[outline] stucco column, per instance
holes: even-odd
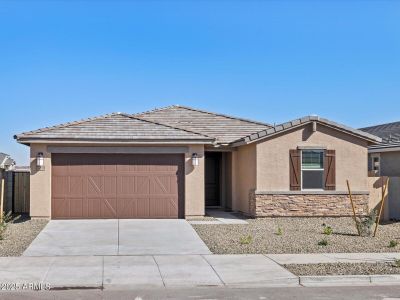
[[[204,216],[205,212],[205,168],[204,149],[204,145],[189,145],[189,151],[185,155],[185,216]],[[198,154],[199,160],[199,166],[193,166],[191,160],[193,152]]]
[[[34,218],[51,218],[51,153],[47,152],[47,146],[42,144],[31,144],[30,153],[30,167],[31,171],[30,178],[30,216]],[[37,167],[36,157],[39,152],[42,152],[44,157],[44,166],[40,171]]]

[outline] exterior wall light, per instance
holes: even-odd
[[[38,152],[37,155],[36,160],[36,164],[38,168],[38,169],[42,169],[44,165],[44,157],[42,152]]]
[[[199,164],[199,159],[197,153],[193,153],[192,156],[192,165],[194,166],[198,166]]]

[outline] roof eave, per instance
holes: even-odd
[[[22,137],[16,139],[18,143],[27,145],[34,144],[125,144],[129,145],[138,144],[206,144],[213,145],[215,140],[209,139],[147,139],[86,139],[80,139],[76,138],[72,139],[50,138],[42,138]]]

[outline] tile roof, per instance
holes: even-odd
[[[61,124],[56,126],[43,128],[38,130],[23,133],[15,136],[17,140],[22,142],[28,140],[42,139],[71,140],[119,140],[123,141],[140,140],[194,140],[199,140],[211,143],[214,139],[211,137],[187,130],[172,127],[172,126],[161,124],[123,113],[113,113],[107,115],[91,118],[69,123]]]
[[[377,136],[378,136],[383,139],[381,145],[392,145],[399,146],[400,142],[400,122],[391,122],[393,123],[389,123],[373,126],[362,128],[359,129],[363,131]]]
[[[237,140],[233,143],[233,146],[238,146],[238,145],[251,143],[268,136],[272,136],[303,125],[313,122],[317,122],[339,130],[352,134],[361,138],[369,140],[371,142],[377,143],[382,142],[380,138],[376,136],[338,123],[322,118],[318,116],[307,116],[302,118],[296,119],[273,127],[247,136]]]
[[[141,113],[134,115],[147,120],[158,122],[179,128],[195,132],[216,138],[216,143],[224,144],[228,144],[238,139],[253,133],[270,128],[272,128],[270,124],[235,117],[177,105],[165,107]]]
[[[7,169],[12,166],[15,165],[15,161],[7,154],[0,152],[0,169]]]

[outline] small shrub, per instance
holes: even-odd
[[[392,265],[395,267],[400,267],[400,259],[396,259],[394,260]]]
[[[396,247],[398,244],[398,242],[394,240],[391,240],[389,243],[389,247],[392,248]]]
[[[324,228],[323,226],[323,234],[327,235],[331,235],[333,232],[333,230],[331,226],[327,226],[324,224],[323,223]]]
[[[243,245],[247,245],[251,243],[252,241],[252,236],[250,235],[246,235],[248,236],[241,237],[240,240],[240,244]]]
[[[327,246],[328,245],[328,241],[325,239],[323,239],[319,241],[318,244],[320,246]]]
[[[279,225],[275,234],[279,236],[281,236],[283,233],[283,231],[281,227]]]
[[[357,219],[357,226],[360,232],[360,235],[363,236],[370,236],[372,233],[372,228],[375,223],[377,215],[377,214],[376,210],[372,210],[369,215],[361,217]]]

